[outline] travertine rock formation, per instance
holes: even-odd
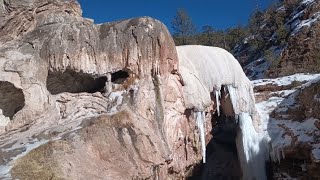
[[[228,131],[226,126],[232,126],[229,130],[234,131],[235,136],[231,141],[230,146],[236,146],[238,157],[241,167],[243,179],[266,179],[265,169],[266,145],[263,137],[259,128],[259,117],[256,111],[252,84],[246,76],[237,60],[229,53],[221,48],[191,45],[177,47],[178,55],[180,63],[180,71],[183,78],[184,87],[183,87],[186,106],[199,112],[204,111],[211,106],[217,111],[218,118],[215,121],[226,124],[223,131]],[[222,171],[208,166],[201,177],[217,179],[220,176],[212,176],[213,173],[219,174],[211,171]],[[216,161],[213,157],[209,163],[212,167],[216,165],[211,161]],[[222,178],[227,178],[235,177],[235,174],[230,174]],[[225,133],[227,139],[232,133]],[[220,115],[225,117],[220,118],[222,122],[218,121]],[[201,132],[201,121],[198,125]],[[197,113],[197,121],[201,119]],[[216,156],[226,155],[221,153]],[[215,147],[213,151],[218,151]],[[226,162],[220,162],[222,165]],[[204,144],[201,148],[204,149]],[[211,145],[217,147],[219,146]],[[237,162],[232,163],[237,164]]]
[[[186,55],[191,64],[184,64],[185,57],[178,60],[176,47],[166,27],[160,21],[147,17],[143,17],[96,25],[91,20],[82,18],[79,4],[73,0],[0,0],[0,110],[0,177],[6,179],[174,179],[183,179],[190,175],[201,159],[201,150],[204,162],[206,157],[204,148],[213,136],[209,133],[213,126],[210,122],[214,113],[221,108],[221,114],[233,117],[232,124],[236,124],[236,115],[240,115],[239,121],[248,121],[253,132],[258,132],[252,127],[259,123],[255,111],[252,87],[235,58],[224,50],[198,46],[190,48],[194,53],[181,52],[178,47],[179,57]],[[190,87],[192,79],[188,73],[201,71],[206,70],[196,75],[201,92],[190,100],[190,93],[195,90]],[[246,141],[243,129],[238,132],[238,142]],[[243,173],[249,177],[245,159],[241,159]],[[245,155],[244,148],[238,151],[242,158],[255,158],[255,154],[251,156]],[[210,62],[209,67],[203,62],[197,62],[200,55]],[[252,147],[241,144],[239,148],[245,146],[249,152]],[[199,104],[197,95],[205,100]],[[220,57],[225,60],[225,65],[218,61]],[[222,72],[223,65],[231,66]],[[210,67],[218,70],[210,74]],[[179,62],[184,66],[179,70]],[[196,64],[195,69],[191,69],[192,64]]]
[[[187,120],[179,79],[177,75],[178,61],[174,43],[166,27],[159,21],[146,17],[131,19],[118,22],[96,25],[90,20],[81,17],[81,10],[78,3],[72,0],[47,0],[9,1],[0,1],[1,28],[0,33],[0,66],[1,96],[0,107],[2,111],[0,118],[1,140],[0,177],[27,179],[65,178],[69,179],[86,178],[114,178],[118,179],[164,177],[172,178],[185,177],[201,157],[197,152],[200,147],[198,143],[198,135],[193,119]]]

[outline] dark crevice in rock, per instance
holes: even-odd
[[[189,121],[193,110],[194,109],[185,109],[184,114]]]
[[[201,161],[193,170],[192,176],[187,179],[191,180],[204,179],[226,180],[224,179],[236,180],[241,179],[242,175],[240,163],[238,156],[236,144],[236,139],[238,127],[238,124],[234,115],[228,93],[223,85],[220,92],[221,96],[219,98],[221,103],[219,107],[220,114],[219,116],[217,110],[211,115],[212,131],[211,129],[212,138],[207,145],[206,150],[206,162],[204,165]],[[216,93],[210,93],[212,101],[216,101]]]
[[[13,116],[24,107],[25,104],[25,100],[24,95],[22,90],[15,87],[12,83],[4,81],[0,81],[0,108],[2,111],[2,115],[3,115],[10,118],[11,119],[13,119]]]
[[[195,169],[192,176],[188,178],[189,180],[204,179],[213,179],[222,180],[226,179],[235,180],[241,179],[241,169],[240,164],[237,153],[236,142],[235,143],[237,128],[237,124],[235,119],[231,119],[222,113],[219,117],[216,112],[212,117],[212,122],[215,122],[214,126],[211,132],[213,135],[213,137],[207,145],[206,150],[207,163],[199,163]]]
[[[46,81],[48,91],[53,95],[65,92],[74,93],[79,93],[83,92],[92,93],[96,92],[103,91],[107,78],[105,77],[100,77],[96,78],[91,75],[80,72],[76,72],[71,70],[67,70],[63,72],[58,71],[54,72],[50,71],[48,72],[47,83]]]
[[[115,72],[111,74],[111,82],[117,84],[121,84],[125,82],[128,78],[129,77],[129,73],[128,72],[124,70],[120,70],[120,71]]]

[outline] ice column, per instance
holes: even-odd
[[[220,104],[220,100],[219,102],[220,96],[221,96],[220,91],[216,90],[215,92],[216,102],[216,106],[217,112],[219,117],[220,115],[220,108],[219,110]]]
[[[196,112],[195,116],[196,116],[197,125],[199,129],[200,133],[201,146],[203,161],[203,163],[206,163],[206,152],[205,135],[205,115],[204,111],[200,111],[202,112]]]

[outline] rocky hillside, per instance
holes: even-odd
[[[261,129],[263,129],[265,134],[268,138],[270,143],[270,155],[272,163],[272,168],[274,179],[288,178],[307,179],[319,179],[320,156],[319,125],[320,121],[319,114],[319,110],[320,106],[319,101],[320,87],[320,74],[294,74],[296,75],[287,76],[274,79],[262,79],[253,81],[256,94],[257,108],[260,114],[262,123]]]
[[[315,0],[306,0],[296,1],[284,0],[279,5],[268,10],[263,15],[263,20],[257,33],[247,38],[235,48],[235,53],[239,60],[241,62],[248,77],[252,79],[257,104],[256,105],[261,117],[261,126],[270,145],[269,149],[271,176],[275,179],[319,179],[319,161],[319,142],[320,135],[319,132],[319,99],[320,91],[319,87],[320,67],[319,45],[320,21],[320,2]],[[274,24],[278,22],[278,29],[273,29]],[[284,28],[280,32],[282,24]],[[274,79],[264,79],[268,77]]]
[[[243,65],[246,73],[252,79],[267,77],[276,77],[306,72],[313,73],[320,73],[319,39],[320,29],[320,2],[316,0],[283,0],[279,5],[271,7],[264,12],[260,14],[261,17],[258,29],[235,48],[234,53],[236,57]]]

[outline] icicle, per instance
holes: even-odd
[[[220,115],[220,98],[221,94],[220,96],[220,91],[216,90],[215,92],[216,102],[216,107],[218,115],[219,117]]]
[[[241,164],[243,172],[243,179],[253,179],[266,180],[265,165],[266,156],[267,150],[265,147],[264,143],[257,132],[255,130],[253,126],[252,119],[249,113],[240,113],[239,116],[239,124],[241,131],[241,140],[239,140],[243,142],[237,142],[237,146],[241,144],[244,147],[238,147],[236,148],[241,149],[244,151],[240,153]]]
[[[280,164],[281,159],[284,159],[285,158],[285,154],[283,149],[280,147],[278,147],[282,145],[276,144],[272,144],[272,142],[270,147],[271,149],[270,153],[271,159],[274,162],[278,162]]]
[[[200,131],[201,148],[202,150],[203,163],[206,163],[206,152],[205,135],[205,114],[202,110],[202,112],[196,112],[196,117],[197,125]]]
[[[237,99],[238,101],[236,90],[232,85],[227,85],[227,87],[230,97],[231,101],[234,111],[237,115],[238,112],[237,105]]]

